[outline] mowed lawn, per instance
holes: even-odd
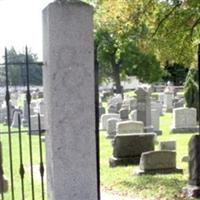
[[[180,162],[183,156],[187,155],[187,149],[188,142],[192,135],[191,133],[185,134],[170,134],[170,130],[172,115],[169,113],[161,117],[160,128],[163,132],[162,136],[157,136],[157,141],[168,140],[176,140],[177,150],[177,167],[184,169],[184,175],[176,174],[164,175],[142,176],[138,177],[133,175],[138,166],[133,166],[110,168],[108,164],[109,157],[112,155],[111,141],[105,137],[105,132],[101,131],[100,134],[100,162],[101,188],[104,190],[122,195],[135,196],[139,197],[141,199],[153,200],[154,199],[173,200],[186,199],[181,194],[182,187],[186,186],[188,174],[187,167],[187,163]],[[21,192],[21,181],[19,173],[20,162],[19,149],[19,138],[18,134],[12,134],[12,142],[13,164],[15,199],[22,199]],[[25,193],[25,199],[32,199],[31,189],[30,168],[29,145],[29,138],[27,133],[23,133],[22,136],[23,156],[23,160],[25,171],[24,181]],[[41,200],[41,185],[39,173],[39,165],[40,161],[39,150],[39,139],[37,135],[33,135],[32,137],[34,169],[35,195],[35,199]],[[3,163],[4,173],[9,182],[9,192],[4,194],[4,200],[11,200],[10,180],[10,161],[8,139],[8,134],[1,134],[1,139],[3,146]],[[0,125],[0,132],[7,131],[7,127]],[[45,154],[45,147],[43,142],[43,154]],[[156,143],[155,148],[157,149],[160,147]],[[45,155],[43,155],[44,163],[45,161]]]
[[[105,138],[106,131],[100,131],[100,164],[101,186],[102,190],[104,190],[120,194],[121,195],[136,196],[141,199],[154,200],[152,199],[161,200],[174,200],[187,199],[181,193],[182,188],[187,185],[188,171],[188,164],[181,161],[183,156],[186,156],[188,151],[188,142],[192,135],[192,133],[184,134],[171,134],[170,132],[172,121],[172,113],[165,113],[160,119],[160,128],[163,132],[162,136],[157,136],[157,144],[155,145],[155,149],[159,149],[159,141],[168,140],[176,140],[177,156],[177,167],[185,170],[183,175],[178,174],[160,175],[149,175],[137,176],[133,175],[138,166],[133,166],[110,168],[108,162],[109,158],[112,154],[111,140]]]
[[[14,195],[16,200],[21,200],[22,198],[22,188],[20,175],[19,171],[20,167],[20,161],[19,136],[16,132],[11,135],[12,147],[12,153],[13,169],[14,191]],[[25,172],[24,179],[24,187],[25,199],[27,200],[31,200],[32,198],[31,186],[30,165],[29,137],[27,133],[27,132],[23,133],[22,134],[22,149],[23,163]],[[33,163],[34,164],[33,168],[34,174],[34,183],[35,199],[40,200],[42,199],[40,175],[39,170],[40,159],[39,148],[39,136],[37,135],[33,135],[32,138]],[[4,199],[7,200],[11,200],[11,183],[10,176],[11,178],[10,167],[10,154],[9,141],[8,134],[1,134],[1,139],[3,154],[3,165],[4,173],[6,177],[8,180],[9,186],[9,190],[8,192],[4,194]],[[0,127],[0,133],[7,131],[7,127],[1,124]],[[42,144],[43,150],[43,157],[45,163],[45,148],[44,143]],[[12,129],[13,131],[17,131],[19,129]],[[0,199],[2,199],[1,196],[0,194]]]

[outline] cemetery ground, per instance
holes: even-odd
[[[133,166],[110,168],[108,161],[112,154],[111,140],[107,139],[104,131],[100,131],[100,166],[101,186],[101,190],[107,193],[113,193],[122,196],[134,197],[139,200],[143,199],[154,200],[162,199],[165,200],[184,200],[188,199],[181,195],[181,191],[184,186],[186,186],[188,177],[188,167],[186,162],[182,162],[182,157],[187,156],[188,146],[188,142],[192,135],[191,133],[185,134],[170,134],[172,115],[171,113],[166,113],[161,117],[160,128],[163,131],[163,135],[157,137],[157,141],[170,140],[176,140],[177,156],[177,167],[183,169],[184,171],[183,175],[179,174],[161,175],[149,175],[137,176],[133,175],[138,166],[138,165]],[[16,199],[21,199],[21,181],[19,171],[20,162],[19,151],[19,135],[16,133],[12,135],[13,166],[14,172],[14,186]],[[23,156],[23,160],[25,172],[24,179],[25,195],[25,199],[31,199],[31,189],[29,147],[28,133],[22,133]],[[39,200],[41,197],[41,185],[39,173],[39,165],[40,161],[39,154],[39,140],[38,135],[32,135],[33,153],[34,172],[35,192],[35,198]],[[1,139],[3,146],[3,165],[4,173],[9,182],[9,191],[4,194],[4,199],[8,200],[11,199],[10,180],[10,172],[8,136],[7,134],[1,134]],[[7,127],[0,124],[0,131],[2,132],[7,131]],[[45,148],[44,143],[43,144],[43,154],[45,154]],[[158,149],[158,143],[155,148]],[[43,157],[45,163],[45,155]]]
[[[138,165],[133,165],[120,167],[110,168],[108,161],[112,154],[111,140],[107,139],[105,130],[100,132],[100,162],[101,184],[102,190],[104,190],[112,193],[116,193],[123,196],[138,197],[138,199],[159,200],[157,199],[170,200],[183,200],[188,199],[181,194],[182,188],[186,186],[188,177],[188,162],[181,162],[182,158],[188,154],[188,142],[193,133],[175,134],[170,133],[171,126],[172,114],[170,113],[165,113],[164,116],[161,116],[160,126],[163,133],[161,136],[157,136],[157,144],[155,148],[157,151],[159,141],[170,140],[176,140],[177,163],[177,167],[183,169],[183,174],[176,174],[154,175],[148,175],[138,176],[134,175],[134,173],[138,167]]]
[[[19,137],[18,133],[13,133],[11,137],[12,137],[12,147],[13,173],[14,187],[15,199],[22,199],[22,193],[21,180],[19,171],[20,167],[20,162],[19,141]],[[25,172],[24,177],[24,183],[25,199],[32,199],[31,184],[30,162],[29,149],[29,137],[26,131],[25,133],[22,133],[22,145],[23,163]],[[33,135],[32,138],[33,160],[34,166],[33,165],[34,179],[34,183],[35,199],[42,199],[41,194],[41,181],[39,173],[40,156],[39,151],[39,139],[38,135]],[[9,151],[8,138],[8,134],[1,134],[1,138],[3,154],[3,166],[4,174],[8,180],[8,183],[9,187],[8,192],[4,193],[4,199],[7,200],[11,199],[10,174],[10,158]],[[2,124],[0,124],[0,130],[1,132],[5,132],[7,131],[7,127]],[[45,147],[43,142],[43,159],[45,163]],[[11,130],[13,131],[17,131],[18,129],[16,128]],[[1,196],[0,194],[0,198],[1,200]]]

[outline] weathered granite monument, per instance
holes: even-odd
[[[188,183],[187,187],[183,188],[183,194],[184,192],[187,196],[194,197],[200,197],[200,135],[194,135],[190,140],[188,145],[189,151],[188,166],[189,164],[189,176]]]
[[[95,124],[95,106],[94,73],[93,25],[92,27],[93,10],[91,6],[81,2],[66,2],[61,0],[50,4],[43,10],[43,19],[44,59],[44,96],[46,105],[47,117],[47,132],[46,136],[47,162],[47,178],[48,200],[98,200],[97,159],[96,147]]]
[[[151,98],[150,100],[151,89],[149,88],[140,87],[136,90],[137,98],[137,121],[142,121],[144,124],[144,131],[147,132],[153,132],[153,128],[151,118]]]

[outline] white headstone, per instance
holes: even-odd
[[[107,137],[109,138],[113,138],[116,134],[116,126],[117,122],[121,121],[120,120],[115,118],[111,118],[107,120]]]
[[[155,131],[159,136],[162,132],[160,129],[160,113],[158,109],[151,109],[151,117],[153,129],[154,133]]]
[[[164,95],[164,107],[166,112],[172,112],[173,106],[173,93],[169,92],[165,92]]]
[[[196,132],[198,130],[197,127],[197,112],[195,108],[191,108],[181,107],[183,108],[179,108],[173,109],[173,116],[172,132]]]
[[[117,125],[117,134],[121,134],[134,133],[143,133],[144,131],[144,126],[143,122],[139,121],[124,121],[122,122],[118,122]]]
[[[137,110],[132,110],[129,115],[129,118],[134,121],[137,121]]]
[[[103,114],[101,117],[101,121],[100,119],[101,123],[101,126],[102,130],[107,130],[107,123],[108,119],[115,118],[116,119],[120,119],[120,115],[119,114],[109,113],[107,114]]]

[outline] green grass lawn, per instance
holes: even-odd
[[[137,196],[143,199],[151,200],[150,199],[174,200],[187,199],[182,196],[181,193],[182,188],[187,185],[188,170],[187,163],[181,161],[183,156],[187,155],[188,146],[188,142],[192,135],[193,134],[170,134],[170,127],[172,115],[168,113],[161,117],[160,122],[160,128],[163,132],[162,136],[158,136],[157,139],[158,141],[167,140],[176,140],[177,152],[177,167],[184,169],[184,175],[177,174],[163,175],[153,175],[133,176],[134,171],[136,170],[138,166],[131,166],[123,167],[109,168],[108,162],[109,158],[112,154],[112,150],[110,140],[106,139],[104,131],[100,132],[100,166],[101,182],[101,186],[103,190],[109,190],[123,195]],[[159,149],[158,144],[154,148]]]
[[[105,132],[100,132],[100,162],[101,186],[103,190],[107,190],[118,193],[122,195],[137,196],[143,199],[151,200],[149,199],[178,200],[184,199],[180,194],[182,187],[186,186],[188,174],[187,169],[187,163],[180,162],[183,156],[187,155],[187,144],[192,135],[193,134],[169,134],[172,114],[165,114],[161,119],[160,125],[163,135],[157,137],[157,141],[167,140],[171,139],[176,140],[177,146],[177,167],[184,169],[184,174],[158,175],[149,176],[146,175],[138,177],[132,175],[138,166],[131,166],[123,167],[109,168],[108,162],[109,158],[112,154],[111,141],[105,138]],[[15,199],[18,200],[22,199],[21,194],[21,181],[19,173],[20,160],[19,157],[19,143],[18,134],[12,134],[13,167],[14,173],[14,179]],[[32,199],[31,194],[30,164],[29,151],[29,139],[27,133],[22,133],[23,156],[23,160],[25,171],[24,183],[25,187],[25,199]],[[41,199],[41,185],[39,173],[39,144],[37,135],[32,135],[34,171],[35,191],[35,199],[40,200]],[[7,134],[1,134],[1,139],[3,146],[3,163],[4,173],[9,182],[9,192],[4,194],[4,200],[11,200],[10,179],[10,170],[8,136]],[[0,131],[2,132],[7,130],[7,126],[0,125]],[[45,148],[43,143],[43,154],[45,153]],[[158,149],[158,145],[156,145],[155,149]],[[45,163],[45,156],[43,155],[44,161]]]
[[[19,172],[20,164],[19,143],[19,135],[15,133],[11,135],[12,141],[12,155],[13,165],[14,185],[15,200],[20,200],[22,199],[21,186],[21,181]],[[23,162],[25,171],[24,180],[25,199],[27,200],[32,199],[31,186],[30,166],[29,145],[29,138],[27,132],[23,133],[22,134],[22,146]],[[33,160],[34,168],[33,166],[34,175],[35,199],[39,200],[42,199],[41,194],[41,186],[39,170],[40,157],[39,150],[39,139],[38,135],[33,135],[32,138]],[[4,194],[4,199],[7,200],[13,199],[11,197],[11,191],[10,170],[10,158],[9,149],[8,134],[1,134],[1,140],[3,147],[3,165],[4,173],[8,180],[9,184],[9,190],[8,192]],[[7,130],[7,126],[0,125],[0,131],[2,132]],[[43,146],[43,159],[45,163],[45,151],[44,144],[42,144]],[[18,129],[14,129],[12,130],[16,130]],[[0,198],[1,200],[1,196],[0,194]]]

